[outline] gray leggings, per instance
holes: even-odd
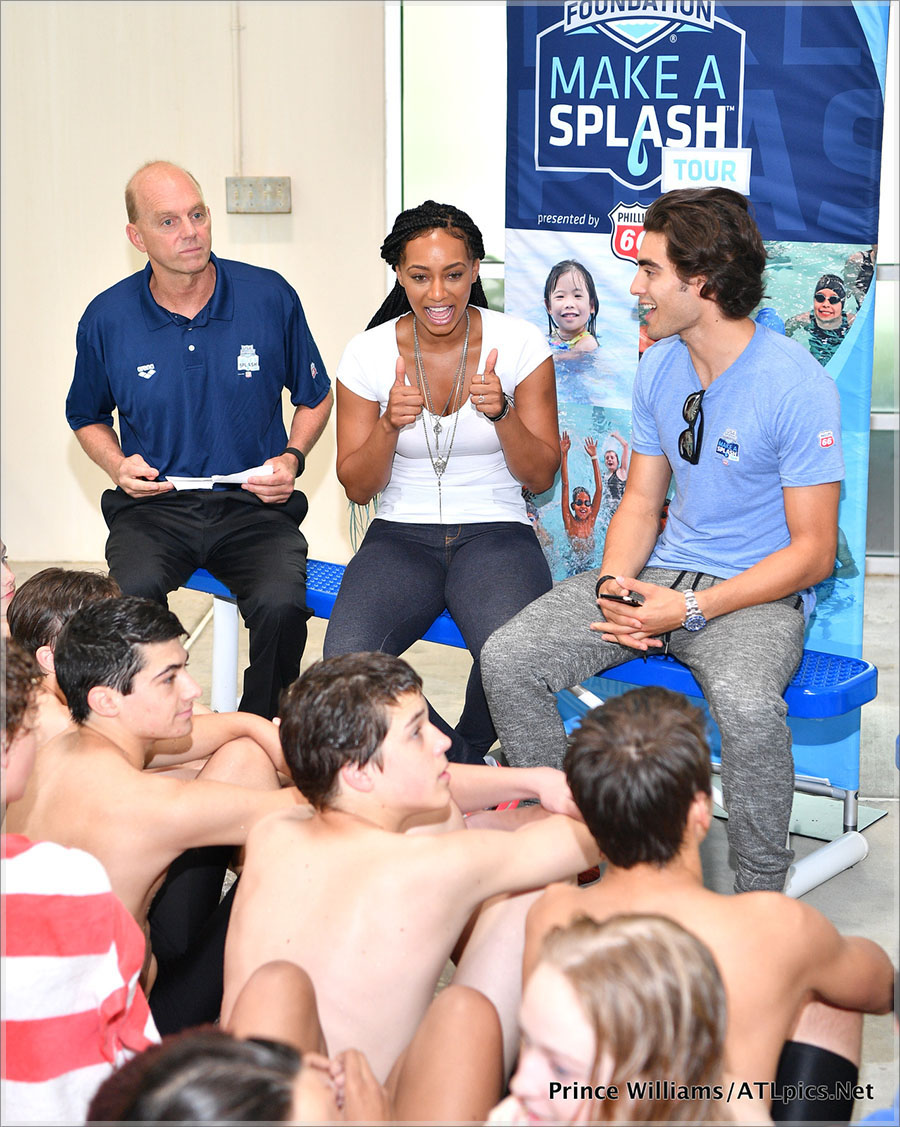
[[[723,796],[728,809],[728,839],[737,859],[735,890],[781,890],[794,853],[786,846],[793,793],[793,760],[783,692],[797,668],[803,653],[804,618],[796,595],[778,601],[745,608],[714,619],[697,634],[680,628],[672,632],[668,651],[690,668],[702,689],[721,736]],[[526,607],[491,636],[481,651],[482,680],[503,751],[512,766],[547,764],[560,768],[566,748],[566,734],[553,694],[637,656],[636,651],[602,639],[587,627],[602,618],[594,594],[598,571],[594,570],[566,580]],[[679,572],[646,567],[638,578],[662,586],[674,585]],[[679,591],[693,586],[697,573],[687,572],[677,584]],[[695,588],[700,591],[722,580],[704,574]]]

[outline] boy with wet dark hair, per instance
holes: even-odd
[[[621,698],[610,698],[607,712],[593,712],[578,731],[564,765],[581,813],[609,863],[627,870],[638,864],[665,865],[677,856],[682,846],[688,814],[699,793],[711,796],[710,762],[703,713],[685,704],[687,699],[659,687],[648,687],[640,693],[627,693]]]
[[[143,647],[177,641],[186,633],[178,618],[166,608],[162,608],[148,600],[123,597],[109,600],[99,607],[89,606],[67,623],[58,641],[57,676],[76,724],[84,725],[93,710],[88,694],[97,686],[113,689],[126,698],[133,692],[135,675],[145,667],[148,658]]]
[[[119,585],[109,574],[94,571],[51,567],[42,570],[25,581],[16,592],[9,609],[10,631],[17,642],[36,657],[43,676],[37,699],[38,714],[36,733],[38,747],[73,724],[65,695],[56,678],[54,654],[57,637],[75,612],[94,602],[121,596]],[[241,739],[252,740],[259,745],[258,765],[249,775],[235,781],[251,785],[274,786],[270,763],[287,775],[274,724],[252,713],[213,714],[201,704],[194,703],[195,721],[190,736],[180,741],[160,741],[155,744],[149,764],[152,770],[178,771],[179,777],[193,777],[215,752],[231,741]]]
[[[779,892],[762,891],[723,896],[703,887],[700,847],[711,822],[710,762],[703,715],[682,696],[656,686],[625,692],[588,713],[574,735],[564,763],[574,798],[608,863],[599,881],[584,890],[555,884],[532,906],[527,923],[525,973],[534,966],[541,939],[550,930],[584,914],[599,921],[621,912],[659,914],[675,920],[707,944],[718,965],[727,990],[729,1011],[726,1054],[734,1079],[745,1084],[738,1107],[739,1117],[771,1113],[775,1120],[847,1122],[854,1101],[845,1095],[856,1082],[861,1049],[862,1013],[888,1013],[891,1007],[893,967],[886,953],[868,938],[844,937],[814,908]],[[845,1083],[844,1096],[786,1103],[771,1096],[773,1083],[780,1092],[799,1083],[805,1091],[836,1093],[838,1080]]]
[[[402,1075],[405,1049],[429,1008],[439,977],[473,915],[491,896],[540,888],[550,880],[572,876],[596,863],[597,853],[584,824],[564,815],[549,815],[512,833],[483,829],[453,830],[451,796],[464,811],[487,805],[485,786],[500,790],[518,774],[507,769],[447,764],[448,738],[430,723],[419,677],[401,659],[379,652],[334,657],[312,665],[282,697],[280,732],[287,761],[316,808],[314,815],[297,809],[265,820],[250,833],[227,941],[223,1021],[243,984],[262,962],[285,958],[305,967],[315,986],[323,1030],[331,1056],[352,1045],[364,1052],[389,1091]],[[460,955],[453,983],[481,989],[498,1008],[506,1037],[507,1063],[515,1041],[515,1015],[521,983],[522,922],[530,898],[506,897],[482,911]],[[409,834],[424,821],[443,832]]]
[[[422,692],[422,678],[403,661],[385,661],[380,653],[359,653],[346,663],[331,659],[318,665],[284,691],[281,700],[280,737],[292,778],[308,801],[320,811],[328,806],[338,787],[340,770],[346,763],[382,765],[382,745],[391,723],[391,710],[402,695]],[[499,770],[475,764],[454,764],[450,785],[452,807],[438,820],[446,827],[460,828],[459,810],[465,810],[473,827],[511,829],[549,812],[578,816],[562,771],[544,767]],[[528,806],[521,811],[505,810],[502,818],[491,813],[498,804],[515,804],[518,799],[537,800],[541,807]]]
[[[81,848],[97,857],[108,871],[113,889],[141,925],[146,925],[148,909],[172,862],[187,850],[213,845],[242,846],[251,825],[263,815],[304,801],[294,788],[279,788],[273,762],[265,760],[271,787],[237,785],[235,780],[249,774],[261,753],[257,744],[236,740],[219,750],[196,779],[186,781],[143,770],[159,741],[188,739],[193,725],[192,705],[201,692],[186,670],[187,655],[180,641],[185,632],[176,616],[155,602],[128,596],[94,602],[75,613],[60,633],[55,650],[55,670],[76,724],[41,747],[29,793],[10,810],[9,819],[20,833]],[[169,1032],[218,1017],[221,994],[221,955],[230,901],[224,901],[220,917],[212,918],[204,905],[190,943],[173,940],[157,981],[149,952],[144,978],[159,1030]],[[216,909],[222,885],[220,876],[212,903]],[[194,914],[195,904],[184,904],[185,911]]]
[[[118,583],[107,574],[84,570],[67,570],[56,566],[38,571],[18,588],[9,607],[8,616],[11,636],[28,652],[35,656],[42,675],[36,702],[37,714],[35,732],[38,747],[71,725],[72,721],[64,696],[57,682],[54,665],[54,651],[57,638],[64,625],[77,610],[91,602],[122,595]]]
[[[281,738],[292,777],[312,805],[319,811],[326,807],[338,788],[340,768],[348,762],[362,767],[371,760],[378,767],[383,766],[382,745],[391,723],[390,710],[404,694],[422,692],[422,680],[406,662],[385,662],[376,654],[360,654],[351,662],[332,661],[318,668],[316,674],[299,679],[283,693],[281,704]]]
[[[1,914],[4,922],[2,956],[3,1008],[3,1046],[0,1092],[5,1122],[82,1122],[94,1089],[122,1062],[159,1039],[138,981],[144,953],[144,939],[137,925],[110,889],[109,879],[97,860],[82,851],[5,832],[0,839]],[[34,656],[12,641],[4,642],[2,697],[3,729],[0,733],[0,791],[3,809],[22,795],[32,769],[36,748],[34,725],[40,673]]]

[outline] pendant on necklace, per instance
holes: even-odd
[[[436,439],[437,440],[441,433],[443,428],[439,418],[435,423],[433,427],[433,431]]]
[[[433,460],[433,465],[434,471],[439,478],[442,475],[447,465],[447,457],[435,456]]]

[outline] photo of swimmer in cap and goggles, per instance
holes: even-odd
[[[795,315],[785,322],[785,334],[790,337],[804,332],[808,339],[803,342],[815,358],[823,365],[830,359],[849,330],[855,318],[855,314],[845,312],[845,286],[840,278],[833,274],[823,274],[814,288],[812,309]]]

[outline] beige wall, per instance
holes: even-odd
[[[297,288],[331,376],[349,336],[362,329],[384,294],[384,270],[377,251],[384,234],[384,139],[383,6],[377,2],[241,2],[243,175],[290,175],[294,213],[274,216],[225,214],[225,176],[235,174],[231,2],[3,0],[2,14],[2,534],[15,560],[102,560],[105,530],[97,502],[109,479],[85,457],[64,420],[64,402],[72,372],[76,323],[90,299],[146,261],[125,241],[122,190],[130,173],[148,158],[167,158],[186,165],[202,183],[213,215],[213,246],[216,253],[278,270]],[[311,500],[304,528],[314,556],[342,561],[350,558],[346,499],[334,476],[333,420],[307,464],[303,485]]]

